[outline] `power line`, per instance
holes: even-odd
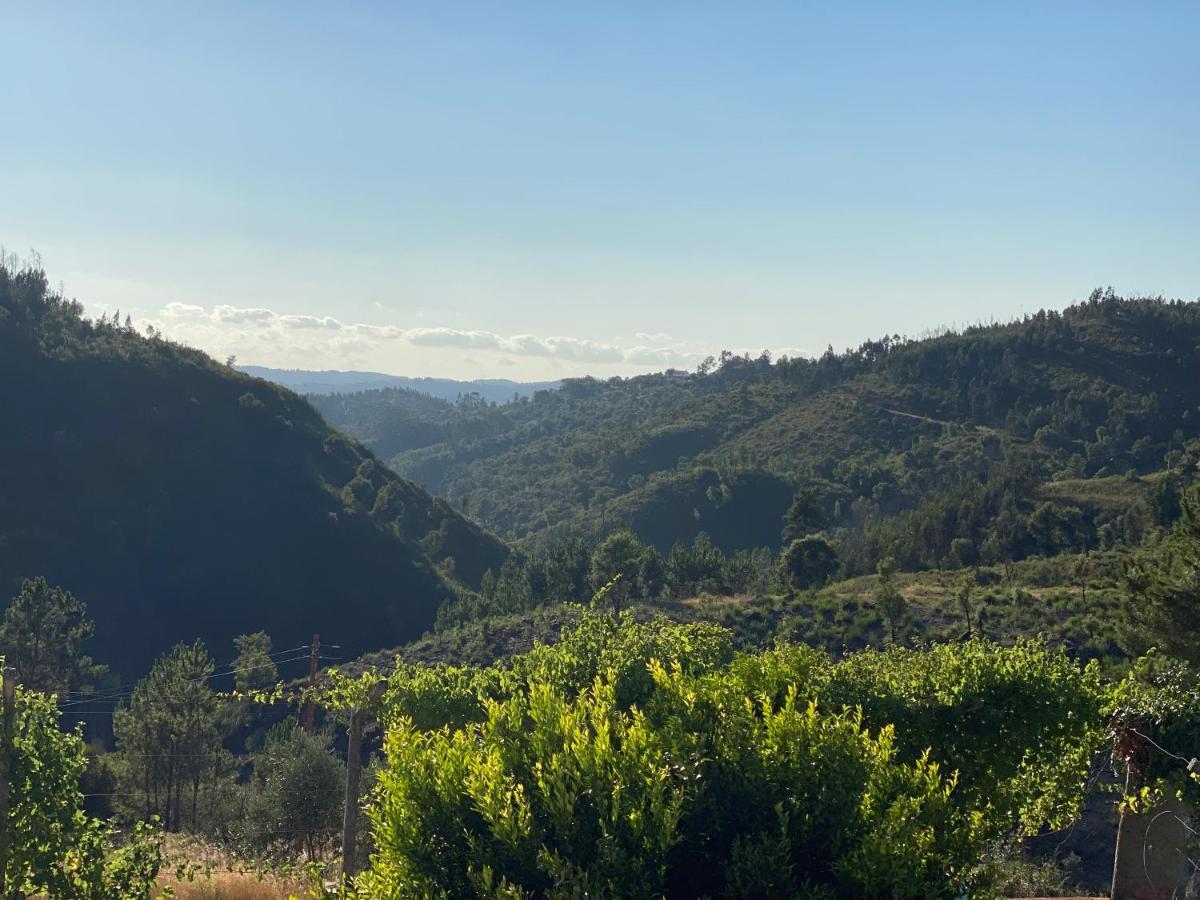
[[[124,698],[131,697],[137,688],[126,691],[119,691],[93,697],[60,703],[58,708],[62,709],[72,706],[79,705],[117,698]],[[248,671],[256,671],[264,668],[261,664],[234,668],[204,676],[188,679],[184,683],[196,683]],[[310,658],[308,653],[274,661],[278,665]]]

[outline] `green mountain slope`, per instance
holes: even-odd
[[[274,385],[236,372],[199,353],[109,322],[86,322],[78,305],[49,293],[42,273],[0,269],[0,473],[0,596],[11,597],[20,578],[39,574],[71,590],[87,603],[98,628],[88,651],[126,675],[138,674],[171,643],[202,637],[221,655],[234,634],[266,628],[283,647],[304,642],[316,631],[330,641],[360,650],[418,636],[431,625],[437,607],[457,589],[446,573],[474,585],[487,568],[497,568],[507,553],[503,544],[415,485],[390,473],[359,445],[330,429],[301,397]]]
[[[997,560],[1100,545],[1102,529],[1137,530],[1119,505],[1071,526],[1079,509],[1052,491],[1040,496],[1038,486],[1061,480],[1153,472],[1200,432],[1200,303],[1129,300],[1098,291],[1085,303],[1008,324],[980,327],[919,341],[887,338],[813,360],[770,360],[729,356],[689,377],[661,374],[602,382],[581,378],[522,402],[498,407],[446,407],[420,437],[408,412],[385,391],[317,403],[333,424],[397,450],[389,464],[498,531],[533,546],[572,535],[594,540],[624,525],[663,549],[705,531],[724,550],[779,544],[781,517],[797,489],[809,486],[820,500],[820,527],[838,537],[847,573],[869,571],[881,554],[892,553],[908,568],[937,565],[958,538]],[[1045,503],[1039,526],[1027,524]],[[392,439],[408,426],[403,442]]]

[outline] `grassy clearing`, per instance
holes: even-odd
[[[1091,512],[1120,512],[1140,502],[1147,502],[1156,483],[1164,477],[1165,473],[1155,473],[1150,475],[1130,478],[1120,475],[1101,478],[1071,479],[1045,483],[1039,487],[1039,492],[1044,498],[1074,505]]]

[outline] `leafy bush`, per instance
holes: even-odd
[[[125,841],[103,823],[83,813],[79,782],[88,762],[81,734],[60,731],[53,698],[18,688],[10,788],[9,826],[12,840],[5,873],[5,884],[10,896],[34,894],[90,900],[149,900],[151,885],[160,867],[160,848],[150,826],[138,826]]]
[[[264,746],[254,759],[254,777],[247,813],[249,843],[260,848],[280,845],[296,850],[303,850],[309,860],[315,859],[319,850],[329,845],[342,823],[345,778],[344,765],[330,747],[330,736],[326,734],[309,734],[291,721],[278,724],[269,732]]]
[[[929,762],[896,763],[890,729],[871,737],[853,714],[825,715],[791,695],[778,709],[745,703],[745,695],[710,683],[701,697],[690,695],[689,676],[657,667],[653,675],[670,702],[655,704],[661,719],[621,706],[611,679],[601,678],[574,698],[543,682],[488,707],[488,719],[459,730],[419,731],[403,721],[387,737],[388,764],[372,814],[378,851],[360,889],[370,897],[535,895],[613,897],[696,896],[724,885],[722,896],[755,895],[767,887],[777,896],[798,896],[823,887],[837,894],[920,897],[946,893],[948,878],[969,860],[970,838],[948,797],[952,784]]]
[[[1102,700],[1095,666],[1081,670],[1065,657],[1029,641],[1006,649],[984,642],[859,654],[839,663],[809,647],[789,646],[758,654],[733,654],[730,634],[713,626],[678,626],[659,620],[642,624],[589,613],[556,644],[513,659],[511,668],[402,670],[389,685],[387,755],[371,811],[376,852],[359,886],[363,897],[499,897],[544,896],[643,897],[945,896],[985,887],[979,861],[995,838],[1065,821],[1079,808],[1088,754],[1096,747]],[[445,715],[429,714],[444,698]]]

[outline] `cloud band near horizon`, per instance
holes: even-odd
[[[664,341],[657,345],[641,343],[630,346],[565,336],[503,335],[483,330],[469,330],[446,327],[406,327],[343,322],[329,316],[286,314],[259,307],[245,308],[222,304],[208,307],[172,301],[150,323],[167,335],[203,347],[217,343],[224,345],[238,340],[256,343],[273,336],[279,350],[286,351],[290,345],[303,352],[318,338],[324,344],[350,352],[363,352],[371,345],[398,343],[416,347],[486,351],[518,357],[558,360],[571,363],[620,364],[647,366],[689,365],[701,360],[705,354],[678,344],[666,345],[667,335],[637,335]]]

